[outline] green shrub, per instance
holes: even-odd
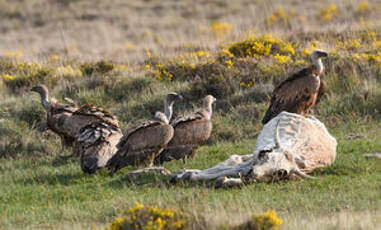
[[[103,60],[95,63],[85,63],[80,66],[82,73],[88,76],[90,76],[94,74],[94,73],[105,74],[111,72],[114,68],[114,64],[111,63]]]

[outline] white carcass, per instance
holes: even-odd
[[[306,174],[317,168],[328,166],[335,160],[337,143],[335,138],[330,135],[323,123],[313,117],[306,117],[292,113],[283,112],[266,124],[258,137],[255,149],[253,154],[245,155],[233,155],[227,160],[211,168],[203,170],[183,170],[171,176],[171,181],[174,182],[185,180],[200,181],[213,180],[217,179],[216,186],[234,186],[256,181],[268,181],[276,179],[298,178],[305,177],[312,178]]]

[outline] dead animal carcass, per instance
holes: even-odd
[[[328,166],[335,160],[337,143],[335,138],[330,135],[323,123],[313,117],[306,117],[292,113],[283,112],[266,124],[258,137],[255,149],[253,154],[245,155],[233,155],[227,160],[211,168],[203,170],[183,170],[171,176],[171,182],[183,180],[201,181],[212,180],[216,180],[216,186],[233,186],[258,181],[270,181],[276,179],[302,178],[303,177],[312,178],[306,174],[317,168]]]

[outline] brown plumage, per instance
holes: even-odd
[[[73,142],[74,142],[75,136],[65,130],[65,121],[73,115],[73,114],[78,108],[70,104],[62,104],[55,102],[51,102],[49,95],[48,88],[44,85],[37,85],[33,87],[32,86],[31,91],[39,93],[41,97],[41,103],[44,108],[47,112],[47,124],[50,129],[61,137],[62,146],[72,146]]]
[[[71,116],[66,119],[65,118],[63,130],[71,136],[77,137],[80,133],[80,130],[84,127],[91,124],[101,122],[119,128],[119,123],[118,119],[105,109],[94,106],[95,105],[86,104],[81,107],[74,112]]]
[[[173,126],[175,131],[174,136],[165,149],[155,159],[155,164],[161,164],[167,161],[182,159],[185,161],[188,157],[194,157],[198,149],[204,142],[208,140],[211,134],[212,130],[212,124],[211,120],[212,110],[212,103],[216,100],[213,96],[209,95],[204,99],[203,105],[204,104],[203,108],[193,114],[189,116],[178,119],[171,124]]]
[[[165,102],[165,114],[160,112],[156,112],[154,119],[143,123],[130,131],[121,139],[117,146],[118,150],[116,154],[109,160],[106,167],[113,173],[128,165],[135,165],[148,164],[152,165],[154,158],[160,153],[173,137],[174,132],[173,127],[169,124],[172,114],[173,103],[182,97],[174,93],[171,93],[167,95]]]
[[[273,118],[277,116],[280,112],[285,111],[303,115],[307,115],[309,111],[320,99],[326,90],[325,83],[321,84],[320,76],[323,71],[323,66],[321,60],[322,57],[327,57],[327,53],[317,50],[312,53],[313,65],[300,71],[288,78],[275,88],[272,95],[270,106],[265,115],[261,124],[265,124]]]
[[[81,167],[84,172],[89,174],[94,173],[99,169],[105,167],[109,159],[118,151],[116,146],[122,137],[122,133],[118,126],[115,126],[105,122],[95,122],[81,128],[79,136],[76,139],[74,147],[73,154],[81,157],[80,160]]]
[[[73,103],[69,104],[62,104],[54,102],[49,97],[49,93],[47,87],[44,85],[36,85],[30,90],[40,94],[42,106],[44,107],[47,112],[47,124],[50,129],[61,137],[62,142],[62,146],[72,146],[75,140],[80,133],[81,128],[94,123],[98,122],[102,122],[119,128],[119,124],[117,118],[104,109],[96,107],[92,105],[85,105],[80,108],[76,107]]]

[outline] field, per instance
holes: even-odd
[[[0,155],[0,229],[104,229],[137,202],[183,212],[187,229],[231,229],[252,218],[253,214],[274,210],[283,223],[281,229],[378,229],[381,225],[381,159],[366,159],[363,154],[381,152],[381,4],[379,0],[357,1],[333,0],[309,1],[297,0],[283,1],[239,0],[233,1],[211,0],[182,1],[132,0],[61,0],[0,0]],[[337,157],[333,165],[313,172],[318,180],[289,181],[248,185],[241,189],[214,189],[211,184],[191,183],[171,185],[166,178],[150,176],[128,183],[124,178],[125,172],[137,169],[128,166],[111,177],[105,169],[93,175],[86,175],[81,171],[78,159],[63,160],[59,155],[70,155],[71,149],[61,149],[60,138],[46,128],[46,115],[36,94],[29,91],[31,85],[45,83],[51,91],[51,96],[62,102],[67,96],[80,105],[90,103],[107,109],[119,118],[124,133],[140,122],[151,118],[155,111],[162,110],[164,96],[169,92],[174,91],[184,96],[184,101],[175,105],[174,116],[180,116],[198,107],[203,96],[213,94],[217,99],[213,116],[213,135],[192,160],[165,163],[164,167],[172,171],[184,168],[208,168],[226,159],[230,154],[247,154],[253,152],[257,136],[262,129],[261,120],[268,106],[273,88],[290,74],[310,64],[309,55],[316,48],[326,50],[330,55],[324,62],[326,68],[323,78],[327,84],[328,92],[312,113],[326,125],[338,142]]]

